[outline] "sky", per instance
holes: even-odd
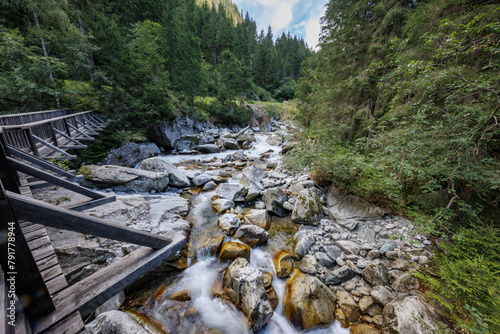
[[[272,27],[273,34],[275,38],[279,36],[284,32],[287,33],[289,29],[292,34],[304,38],[309,47],[316,49],[321,28],[319,20],[325,11],[325,5],[329,0],[232,0],[244,13],[249,12],[250,17],[256,21],[259,32],[262,28],[266,32],[269,25]]]

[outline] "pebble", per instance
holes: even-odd
[[[356,265],[358,268],[363,269],[367,267],[368,266],[368,262],[365,259],[361,258],[357,260]]]
[[[339,257],[335,259],[337,260],[336,261],[337,265],[341,266],[341,267],[345,265],[345,262]]]
[[[375,233],[379,233],[382,229],[381,226],[377,226],[379,225],[375,226],[373,230],[374,230]]]
[[[388,230],[392,229],[396,227],[394,224],[388,224],[384,227]]]

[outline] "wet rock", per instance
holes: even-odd
[[[337,308],[335,311],[335,319],[340,323],[342,328],[349,328],[349,322],[346,318],[346,317],[341,308]]]
[[[247,259],[239,258],[232,262],[226,271],[224,278],[224,296],[240,309],[250,322],[251,326],[254,330],[258,330],[269,321],[273,314],[273,310],[264,286],[264,282],[262,274],[260,271],[250,266]]]
[[[239,257],[244,258],[248,261],[250,261],[250,253],[251,251],[249,246],[236,242],[227,242],[222,245],[221,250],[219,255],[219,259],[224,260],[230,260],[232,261]]]
[[[217,199],[212,202],[212,207],[218,212],[222,212],[229,209],[234,208],[235,205],[234,202],[226,199]]]
[[[286,211],[282,205],[287,201],[287,195],[279,188],[270,188],[265,190],[262,198],[267,210],[281,217],[286,216]]]
[[[255,247],[264,243],[268,240],[268,233],[263,229],[257,226],[253,225],[242,225],[236,232],[234,236],[236,238],[247,244],[251,247]]]
[[[215,191],[215,195],[216,195],[222,198],[230,200],[236,202],[241,202],[245,200],[246,192],[246,190],[244,186],[240,184],[236,184],[222,183],[223,184],[219,184]]]
[[[318,251],[315,255],[316,258],[318,262],[319,263],[325,267],[328,268],[333,268],[336,264],[336,262],[325,253],[319,252]]]
[[[334,293],[324,284],[319,279],[314,276],[303,274],[297,268],[288,280],[285,287],[284,304],[283,315],[295,326],[302,329],[307,330],[319,327],[327,327],[335,320],[336,297]]]
[[[215,256],[218,254],[225,237],[222,233],[220,235],[211,237],[203,241],[198,249],[208,249],[208,251],[211,256]]]
[[[266,230],[270,228],[271,223],[271,219],[267,211],[268,210],[249,209],[244,216],[246,218],[254,225],[258,226]]]
[[[192,180],[194,186],[199,187],[200,187],[209,182],[212,181],[212,175],[208,173],[204,173],[194,177]]]
[[[270,303],[273,310],[273,311],[276,310],[277,307],[279,303],[279,298],[275,290],[271,285],[270,287],[266,288],[266,292],[268,296],[269,300]]]
[[[356,243],[352,241],[346,240],[337,240],[339,241],[335,241],[336,246],[338,246],[342,251],[348,255],[357,255],[360,253],[361,247]]]
[[[204,144],[206,145],[201,145],[195,146],[195,150],[201,153],[207,154],[214,153],[219,153],[220,151],[219,147],[217,145],[213,144]]]
[[[319,264],[317,262],[314,256],[310,255],[305,255],[302,259],[296,266],[304,273],[314,275],[318,273]]]
[[[372,262],[363,270],[362,275],[365,280],[372,286],[381,285],[385,285],[389,284],[388,269],[386,265],[382,262],[378,260]]]
[[[217,185],[214,181],[210,181],[208,182],[203,186],[203,190],[206,191],[208,191],[216,189]]]
[[[416,296],[410,296],[403,300],[391,302],[384,307],[383,314],[384,321],[383,326],[384,333],[403,333],[422,334],[429,333],[429,329],[434,329],[435,327],[437,316],[431,308]]]
[[[327,275],[325,279],[325,283],[329,285],[336,285],[344,282],[349,280],[354,277],[355,274],[353,270],[351,269],[346,265],[332,271]]]
[[[391,287],[392,287],[392,289],[398,292],[407,292],[412,290],[416,290],[418,287],[418,283],[416,277],[413,276],[409,274],[403,274],[395,280]]]
[[[134,167],[143,160],[152,157],[159,155],[161,152],[157,145],[153,143],[142,143],[140,144],[131,142],[127,142],[120,147],[112,150],[107,154],[107,157],[99,164],[106,165],[113,165],[129,167]]]
[[[293,260],[291,254],[286,251],[282,250],[276,254],[273,260],[274,265],[276,272],[277,277],[282,278],[288,277],[291,273],[293,269]]]
[[[237,150],[241,149],[238,143],[235,139],[229,138],[221,138],[221,146],[223,146],[228,149]]]
[[[311,248],[314,243],[315,239],[313,231],[311,229],[301,228],[294,236],[295,245],[293,249],[293,256],[296,258],[301,259]]]
[[[349,293],[345,291],[341,291],[338,296],[338,304],[339,306],[342,310],[346,317],[350,322],[354,322],[357,321],[360,315],[360,311],[357,304]]]
[[[113,310],[100,314],[96,319],[86,326],[87,331],[92,334],[126,333],[143,334],[150,334],[141,326],[128,314],[124,312]]]
[[[264,191],[264,187],[262,181],[266,174],[264,170],[256,165],[252,165],[252,166],[244,168],[242,171],[242,176],[240,180],[240,184],[244,185],[247,189],[247,195],[245,201],[252,201]]]
[[[164,173],[168,174],[169,178],[169,185],[173,187],[181,188],[188,187],[191,185],[190,181],[186,175],[180,170],[176,167],[160,158],[150,158],[142,161],[140,165],[141,169],[156,172]]]
[[[374,286],[371,291],[371,295],[375,301],[382,305],[383,306],[387,304],[392,301],[395,297],[395,294],[383,286]]]
[[[241,224],[240,220],[236,214],[223,214],[218,220],[218,224],[222,231],[228,235],[233,235],[235,231],[239,228]]]
[[[350,329],[350,333],[353,334],[379,334],[382,332],[381,331],[369,325],[365,324],[359,324],[352,326]]]
[[[181,302],[191,301],[191,292],[188,290],[183,290],[172,294],[168,297],[169,299]]]
[[[317,225],[320,219],[323,214],[322,209],[322,204],[319,190],[316,188],[312,188],[308,189],[305,189],[300,192],[296,201],[294,207],[292,214],[292,221],[305,224]]]
[[[271,273],[267,272],[263,272],[264,283],[264,287],[267,289],[272,286],[273,277]]]
[[[153,190],[158,191],[164,191],[167,187],[169,183],[169,179],[168,174],[141,170],[132,168],[108,165],[100,166],[90,165],[86,167],[88,171],[84,184],[91,187],[95,187],[103,189],[110,188],[114,189],[116,191],[126,192],[130,191],[135,192],[149,192]]]
[[[283,141],[283,137],[280,136],[276,134],[272,134],[271,137],[270,135],[266,141],[269,145],[275,146],[279,146],[281,145]]]

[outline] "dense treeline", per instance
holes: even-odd
[[[289,164],[300,168],[311,166],[318,180],[333,182],[346,192],[359,195],[370,201],[388,206],[420,223],[422,230],[439,240],[443,252],[436,255],[435,268],[441,279],[421,276],[427,284],[429,294],[437,300],[464,331],[477,333],[496,332],[500,327],[500,220],[498,215],[500,195],[500,133],[499,128],[500,92],[500,9],[497,1],[437,0],[418,1],[414,0],[330,0],[323,21],[321,48],[308,67],[303,67],[303,76],[299,82],[299,94],[303,105],[296,117],[307,129],[300,143],[289,158]]]
[[[207,1],[201,0],[121,0],[117,1],[95,0],[0,0],[0,111],[27,111],[57,108],[98,109],[115,118],[120,127],[141,126],[153,121],[172,118],[181,112],[220,122],[247,122],[252,114],[232,101],[247,99],[280,100],[293,98],[301,64],[312,53],[303,40],[289,34],[281,36],[275,43],[271,30],[258,32],[256,23],[246,13],[245,17],[230,0]],[[217,97],[217,102],[199,97]]]

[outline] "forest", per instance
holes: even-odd
[[[354,1],[330,0],[322,23],[321,50],[306,62],[310,64],[303,67],[298,92],[302,105],[295,117],[306,131],[297,135],[300,144],[287,156],[288,164],[300,170],[310,166],[318,182],[326,184],[332,182],[344,192],[360,196],[371,202],[386,206],[418,223],[422,231],[432,236],[438,248],[433,272],[418,274],[426,285],[427,291],[446,312],[461,332],[496,333],[500,330],[500,232],[499,208],[500,192],[500,133],[499,129],[500,91],[500,9],[498,1],[436,0],[419,1],[411,0]]]

